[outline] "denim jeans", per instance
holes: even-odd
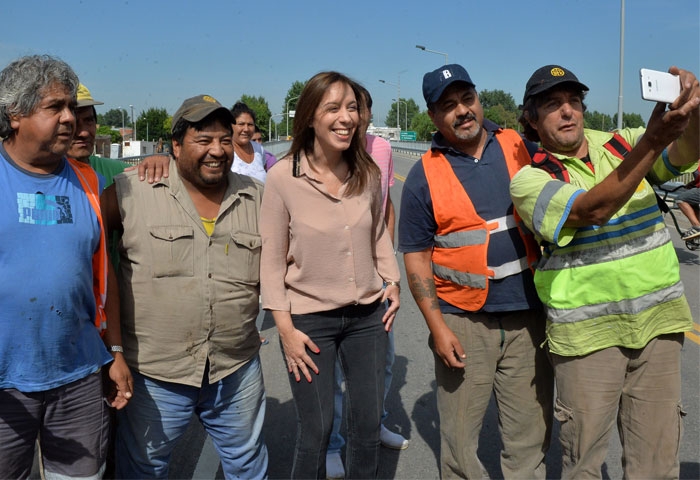
[[[328,449],[328,453],[333,453],[340,452],[345,445],[345,441],[340,432],[342,422],[343,406],[343,387],[342,389],[343,377],[342,370],[339,361],[336,361],[335,370],[334,401],[334,414],[332,430]],[[390,389],[393,376],[393,365],[395,357],[394,336],[393,329],[388,334],[387,350],[385,370],[384,393],[381,422],[383,423],[388,415],[386,408],[386,398]]]
[[[307,334],[320,349],[320,354],[310,353],[319,370],[310,383],[303,378],[298,383],[290,373],[290,384],[296,407],[298,427],[296,448],[291,478],[325,478],[325,458],[333,422],[334,408],[335,362],[338,358],[346,384],[347,394],[347,420],[348,446],[346,454],[346,478],[376,478],[379,456],[379,432],[383,405],[387,336],[381,319],[387,308],[380,301],[369,305],[348,306],[325,312],[292,316],[295,328]]]
[[[210,385],[207,380],[208,367],[205,371],[202,387],[198,387],[156,380],[132,371],[134,379],[134,394],[127,407],[118,412],[116,463],[116,478],[167,478],[171,454],[178,440],[186,430],[193,414],[197,416],[209,435],[220,457],[225,478],[239,478],[254,479],[265,478],[267,473],[268,455],[262,436],[262,430],[265,413],[265,395],[260,358],[256,356],[239,370]]]

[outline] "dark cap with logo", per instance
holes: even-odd
[[[558,65],[548,65],[540,68],[535,71],[527,82],[523,100],[523,104],[531,97],[550,89],[555,86],[564,83],[569,83],[575,85],[583,91],[588,91],[589,89],[585,84],[581,83],[575,75],[569,70]]]
[[[464,82],[474,87],[475,85],[466,70],[461,66],[457,64],[448,64],[424,75],[422,87],[424,98],[428,106],[437,102],[446,88],[453,83],[459,81]]]
[[[220,104],[216,99],[208,95],[200,95],[186,99],[174,115],[172,119],[172,127],[174,128],[180,119],[184,119],[190,122],[196,123],[202,120],[211,114],[219,110],[225,111],[228,116],[231,123],[234,121],[233,117],[229,109]]]

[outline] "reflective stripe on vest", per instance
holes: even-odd
[[[675,284],[663,289],[655,291],[639,297],[593,305],[586,305],[572,309],[557,309],[549,307],[547,311],[549,320],[553,323],[572,323],[587,320],[592,318],[615,315],[633,315],[637,313],[680,297],[684,294],[684,286],[680,281]]]
[[[101,212],[99,196],[99,179],[95,171],[87,164],[82,163],[74,159],[68,158],[68,163],[72,168],[76,174],[97,217],[100,228],[100,237],[98,249],[93,255],[92,261],[93,273],[93,292],[96,304],[95,325],[102,336],[106,330],[107,320],[105,310],[107,291],[108,260],[107,253],[105,232]]]
[[[559,345],[559,354],[578,354],[578,350],[566,351],[567,342],[579,343],[584,340],[568,332],[577,332],[574,323],[588,321],[609,322],[616,317],[633,317],[661,304],[681,297],[684,291],[675,268],[662,266],[667,258],[675,258],[670,236],[652,194],[648,193],[646,197],[634,199],[634,207],[629,208],[629,201],[604,225],[578,228],[575,236],[567,245],[559,247],[550,245],[545,249],[552,254],[539,266],[534,280],[543,301],[547,306],[548,320],[553,324],[561,324],[563,341]],[[533,224],[537,230],[544,220],[548,204],[564,184],[560,182],[550,182],[540,191],[533,213]],[[615,134],[602,146],[611,154],[623,161],[631,147],[621,136]],[[545,170],[555,179],[562,180],[562,172],[566,171],[565,163],[548,153],[549,158],[533,166]],[[611,271],[628,272],[629,277],[622,278],[606,287],[595,283],[603,281]],[[651,189],[644,179],[638,188]],[[636,278],[643,279],[643,284],[635,283]]]
[[[522,223],[518,216],[510,215],[487,221],[479,217],[466,191],[442,153],[432,150],[424,153],[422,161],[430,192],[437,229],[434,239],[434,246],[431,258],[435,283],[438,297],[466,311],[477,311],[485,304],[488,293],[488,280],[504,278],[534,267],[539,257],[539,249],[532,235],[521,227]],[[525,245],[527,256],[495,267],[487,265],[487,256],[490,234],[517,228]],[[498,130],[495,135],[504,155],[510,178],[531,161],[529,153],[519,134],[512,130]]]

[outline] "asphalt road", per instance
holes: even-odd
[[[387,401],[390,414],[386,425],[410,439],[409,449],[399,452],[383,448],[380,466],[380,477],[402,479],[438,479],[439,421],[436,408],[433,357],[427,345],[428,330],[407,288],[401,295],[402,306],[395,327],[396,357],[393,382]],[[676,231],[672,231],[684,283],[695,321],[695,331],[686,335],[682,356],[684,409],[687,413],[684,424],[685,430],[681,448],[681,479],[700,479],[700,383],[698,371],[700,364],[700,263],[697,252],[686,250]],[[263,316],[262,332],[271,342],[261,349],[267,395],[267,409],[265,432],[270,457],[269,476],[273,479],[288,478],[291,467],[296,429],[294,406],[274,324],[270,316]],[[193,421],[173,457],[170,478],[223,478],[213,446],[197,422]],[[492,401],[485,418],[480,441],[479,454],[491,478],[502,478],[499,462],[500,444],[496,406]],[[603,467],[603,478],[622,478],[621,449],[617,436],[613,434],[607,459]],[[396,183],[392,190],[392,198],[398,210],[403,180],[417,157],[395,155]],[[548,478],[559,478],[561,469],[560,450],[557,438],[558,429],[555,421],[553,441],[547,459]],[[684,218],[679,214],[680,226],[688,228]],[[666,223],[675,230],[669,217]],[[403,260],[398,258],[403,271]]]

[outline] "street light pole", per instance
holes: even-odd
[[[619,77],[619,85],[618,108],[617,129],[621,130],[623,126],[623,81],[624,59],[624,41],[625,7],[625,1],[621,0],[620,34],[620,54]]]
[[[416,45],[416,48],[424,51],[437,54],[442,55],[445,57],[445,65],[449,64],[448,63],[448,54],[446,53],[428,49],[424,46],[420,45]]]
[[[400,74],[406,72],[404,71],[398,73],[398,83],[396,84],[380,79],[379,82],[382,83],[393,86],[397,86],[397,99],[400,99]],[[397,127],[400,131],[401,130],[400,121],[400,105],[397,101]]]
[[[297,97],[290,98],[286,103],[286,117],[287,115],[286,122],[286,136],[289,137],[289,104],[291,101],[299,98],[299,96],[295,96]]]
[[[405,107],[405,120],[404,124],[406,128],[404,129],[408,130],[407,117],[407,102],[399,99],[398,101],[399,103],[403,103]]]
[[[121,130],[122,135],[124,134],[125,126],[124,113],[124,109],[120,106],[118,107],[121,112],[122,116],[122,132]]]
[[[277,116],[284,116],[284,113],[279,113],[281,114],[274,114],[270,116],[268,124],[268,141],[271,141],[272,139],[272,134],[271,130],[272,122],[272,118],[276,117]],[[277,125],[274,126],[277,128]]]
[[[135,141],[136,141],[136,127],[134,113],[134,106],[132,105],[130,105],[131,110],[132,122],[132,140]]]

